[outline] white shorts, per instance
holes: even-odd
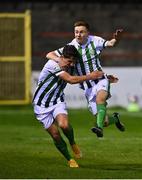
[[[53,123],[55,119],[58,114],[68,114],[67,112],[67,108],[65,102],[61,102],[53,106],[47,108],[41,107],[37,105],[34,105],[34,112],[36,116],[37,120],[39,120],[43,125],[45,129],[48,129]]]
[[[97,83],[97,84],[90,88],[85,90],[85,95],[88,103],[88,107],[90,111],[91,111],[93,115],[96,115],[97,113],[96,96],[97,94],[100,90],[104,90],[108,92],[109,92],[109,81],[107,79],[103,79],[101,80]]]

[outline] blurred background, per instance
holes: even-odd
[[[121,42],[115,47],[110,49],[105,49],[102,53],[101,58],[101,62],[105,72],[108,74],[112,74],[118,76],[119,80],[117,84],[111,85],[112,97],[109,101],[109,106],[119,106],[127,108],[136,104],[140,110],[142,107],[142,55],[141,48],[142,34],[141,30],[142,24],[142,5],[141,1],[100,1],[93,1],[89,0],[82,2],[77,0],[75,1],[62,0],[54,1],[47,0],[33,1],[10,1],[6,0],[0,2],[0,104],[30,104],[36,86],[39,73],[47,60],[45,57],[47,53],[65,45],[72,40],[74,36],[73,31],[73,25],[75,21],[82,19],[88,21],[91,27],[91,34],[103,37],[105,39],[110,39],[117,28],[123,28],[124,31]],[[86,107],[86,101],[82,91],[78,87],[78,85],[68,85],[65,92],[67,103],[69,108],[82,108]]]

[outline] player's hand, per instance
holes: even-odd
[[[103,71],[99,71],[97,70],[90,73],[90,74],[92,78],[92,80],[102,78],[102,77],[104,74],[104,72]]]
[[[121,40],[120,39],[122,35],[123,29],[117,29],[115,33],[113,34],[113,38],[117,40]]]
[[[107,77],[110,83],[117,83],[119,79],[116,77],[112,75],[107,75]]]

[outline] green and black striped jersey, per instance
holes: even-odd
[[[76,71],[77,75],[84,75],[88,74],[93,71],[98,70],[102,70],[102,68],[100,62],[100,54],[102,50],[103,50],[105,46],[105,42],[106,42],[103,38],[96,36],[90,36],[92,35],[88,36],[88,40],[86,44],[85,45],[81,45],[75,40],[77,39],[73,39],[69,44],[74,45],[78,51],[80,56],[77,63],[76,64]],[[80,84],[82,89],[85,89],[93,86],[95,82],[96,81],[89,80]],[[59,57],[62,54],[63,48],[61,48],[57,50],[55,52]]]
[[[67,83],[59,77],[60,74],[64,72],[55,61],[51,60],[49,60],[45,65],[42,70],[39,77],[38,84],[38,85],[34,94],[33,100],[33,104],[39,105],[39,106],[43,107],[47,107],[52,106],[58,103],[59,102],[63,102],[64,100],[64,88],[65,88]],[[73,71],[73,70],[71,67],[69,70],[70,75]]]

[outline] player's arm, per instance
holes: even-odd
[[[66,65],[66,61],[65,64],[63,60],[62,61],[60,57],[62,56],[61,55],[59,56],[54,52],[56,51],[52,51],[50,52],[46,55],[46,58],[50,59],[54,61],[60,65],[60,67],[64,67]]]
[[[95,71],[89,74],[80,76],[73,76],[68,73],[64,71],[64,72],[59,75],[60,78],[67,82],[71,84],[75,84],[80,83],[84,81],[90,80],[94,80],[102,77],[104,74],[102,71]]]
[[[47,53],[46,57],[47,59],[51,59],[58,63],[59,61],[59,55],[58,57],[54,51],[50,51],[52,52]]]
[[[116,43],[118,43],[121,38],[123,30],[124,29],[117,29],[115,33],[113,34],[113,38],[110,40],[106,41],[105,46],[106,47],[112,47],[116,45]]]

